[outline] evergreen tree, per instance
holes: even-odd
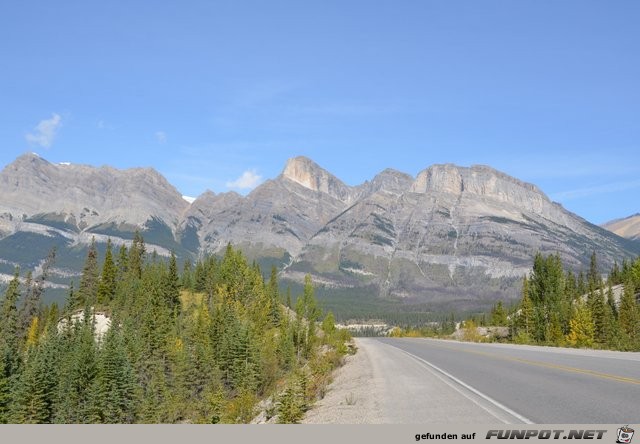
[[[601,286],[600,289],[593,292],[593,296],[589,306],[591,313],[594,326],[594,336],[595,342],[602,345],[607,343],[607,334],[608,326],[606,317],[604,293],[603,289]]]
[[[529,282],[526,276],[523,278],[522,297],[519,307],[516,326],[518,330],[518,334],[521,342],[527,342],[531,341],[534,328],[534,308],[530,298],[529,297]]]
[[[628,279],[624,285],[624,292],[620,301],[618,318],[621,330],[627,339],[626,341],[629,347],[632,348],[640,336],[640,315],[638,305],[634,296],[635,290],[632,279]]]
[[[74,308],[84,307],[86,304],[93,305],[95,302],[98,290],[99,280],[98,255],[95,241],[94,237],[87,254],[83,269],[79,288],[77,294],[76,304]]]
[[[615,300],[613,289],[611,283],[609,283],[607,290],[607,304],[609,307],[613,316],[614,320],[617,320],[618,314],[617,310],[617,306]]]
[[[58,339],[55,333],[55,328],[51,327],[46,336],[26,351],[24,368],[16,377],[12,400],[9,413],[10,423],[49,423],[53,420],[56,390],[58,381],[58,372],[60,361],[60,356],[58,350]]]
[[[17,302],[20,296],[19,285],[19,271],[17,268],[11,281],[5,293],[0,316],[0,424],[8,422],[8,417],[11,395],[11,384],[12,376],[17,373],[19,364],[18,345],[18,323]]]
[[[495,326],[506,326],[508,322],[507,315],[506,311],[503,306],[502,301],[498,301],[494,306],[491,313],[490,325]]]
[[[144,240],[142,236],[138,230],[136,230],[133,240],[132,244],[129,250],[129,255],[127,263],[127,268],[129,273],[130,273],[135,277],[139,279],[142,277],[142,271],[145,259],[146,251]]]
[[[598,271],[597,260],[595,251],[593,251],[590,260],[590,265],[589,272],[587,276],[588,284],[589,291],[592,292],[599,288],[601,284],[601,277]]]
[[[104,262],[101,277],[98,288],[97,299],[99,304],[105,304],[110,302],[115,296],[117,285],[116,276],[117,278],[117,269],[113,260],[111,239],[109,237],[107,244]]]
[[[168,308],[172,311],[179,311],[181,303],[180,296],[180,279],[178,275],[176,255],[172,252],[171,254],[168,271],[164,278],[165,284],[164,283],[165,291],[165,297]]]
[[[192,265],[191,261],[188,259],[186,259],[183,266],[183,270],[181,280],[181,287],[186,290],[194,291],[194,283]]]
[[[61,361],[60,376],[57,392],[57,400],[54,421],[58,423],[90,423],[94,417],[93,412],[94,402],[92,388],[96,375],[96,347],[93,317],[89,309],[85,308],[83,320],[77,322],[68,328],[69,332],[62,350],[64,350],[64,357]]]
[[[132,365],[129,359],[121,331],[116,323],[112,323],[112,327],[106,334],[97,358],[95,377],[91,389],[91,397],[90,422],[113,424],[120,423],[131,423],[135,421],[136,399],[136,380]]]
[[[608,281],[609,286],[617,285],[621,283],[622,283],[621,274],[620,268],[619,267],[617,261],[614,261],[614,264],[610,273],[609,272]]]
[[[311,352],[315,339],[315,323],[320,315],[320,311],[315,298],[311,277],[308,273],[305,277],[303,293],[296,301],[296,311],[298,327],[297,331],[298,355],[299,360],[301,356],[308,357]]]
[[[129,254],[126,245],[122,244],[119,249],[118,256],[116,262],[116,281],[122,281],[128,272],[129,268]]]
[[[275,266],[272,266],[271,271],[270,278],[267,285],[267,291],[269,307],[269,316],[271,324],[277,326],[280,321],[280,298],[277,280],[277,270]]]
[[[15,369],[15,360],[18,354],[18,316],[17,303],[20,297],[19,282],[19,272],[17,268],[10,283],[5,293],[0,316],[0,358],[6,365],[5,369],[10,375]]]

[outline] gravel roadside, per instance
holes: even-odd
[[[302,423],[315,424],[362,424],[383,423],[379,401],[379,389],[373,374],[371,358],[364,347],[359,347],[358,338],[354,338],[355,343],[359,350],[353,355],[347,356],[345,364],[336,371],[333,382],[329,385],[325,397],[317,402],[312,409],[307,412]]]

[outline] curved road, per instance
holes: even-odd
[[[398,423],[443,422],[462,421],[466,423],[581,423],[640,424],[640,353],[630,353],[497,344],[479,344],[418,338],[357,338],[358,352],[366,354],[372,368],[370,389],[378,395],[383,422]]]

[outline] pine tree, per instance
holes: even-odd
[[[269,316],[271,324],[275,326],[279,325],[281,315],[280,312],[280,298],[277,280],[277,270],[275,266],[272,266],[271,271],[270,278],[267,285],[267,289],[269,308]]]
[[[127,263],[127,268],[129,273],[130,273],[135,277],[139,279],[142,277],[142,272],[143,266],[145,259],[146,249],[143,237],[138,230],[136,230],[131,247],[129,250],[129,255]]]
[[[97,295],[99,282],[98,255],[95,240],[93,237],[84,265],[77,295],[76,304],[75,308],[83,307],[85,304],[94,305]]]
[[[594,291],[601,286],[601,277],[598,271],[597,260],[595,251],[593,251],[590,260],[590,266],[588,276],[587,274],[589,293]]]
[[[76,323],[68,330],[63,349],[63,359],[61,360],[60,377],[57,389],[57,400],[54,421],[58,423],[90,423],[93,418],[93,408],[94,402],[92,388],[96,375],[96,354],[97,350],[94,332],[93,318],[88,307],[85,310],[83,320]]]
[[[607,330],[608,326],[607,324],[605,308],[604,291],[601,286],[600,289],[593,292],[593,297],[588,308],[590,309],[594,326],[594,338],[596,343],[603,345],[607,343]]]
[[[296,301],[296,319],[298,326],[297,330],[298,358],[302,356],[306,358],[310,355],[315,339],[315,323],[320,315],[320,309],[318,308],[310,275],[306,274],[303,293]]]
[[[126,245],[122,244],[119,249],[118,256],[116,262],[116,280],[119,281],[123,280],[127,273],[129,268],[129,254]]]
[[[620,301],[618,318],[621,330],[627,339],[628,346],[632,348],[637,340],[640,339],[640,315],[638,305],[634,297],[635,289],[632,279],[628,279],[625,283],[624,288],[624,292]]]
[[[111,424],[124,423],[131,423],[135,421],[136,398],[136,380],[132,365],[129,359],[121,331],[116,323],[112,323],[112,327],[106,334],[97,358],[95,378],[91,387],[90,408],[90,422]]]
[[[519,310],[516,324],[518,332],[518,335],[520,342],[527,342],[531,341],[534,329],[534,308],[530,298],[529,297],[529,282],[526,276],[523,279],[522,294],[522,298],[519,306]]]
[[[194,291],[194,283],[192,265],[191,261],[188,259],[186,259],[183,266],[183,270],[181,280],[181,285],[183,289]]]
[[[164,278],[165,298],[167,305],[171,311],[179,311],[181,305],[179,279],[177,268],[177,262],[175,254],[172,252],[171,254],[168,271]]]
[[[335,332],[336,330],[335,322],[335,318],[332,311],[329,311],[325,317],[322,323],[322,329],[324,333],[326,338],[330,338]]]
[[[13,396],[9,414],[10,422],[15,423],[49,423],[53,420],[55,400],[55,394],[57,386],[60,358],[57,346],[58,340],[52,328],[44,339],[26,351],[24,369],[17,376],[13,390]]]
[[[611,283],[609,283],[607,290],[607,304],[609,307],[615,320],[617,320],[618,315],[616,302],[615,301],[613,289]]]
[[[0,315],[0,359],[8,365],[5,369],[9,375],[15,370],[13,361],[17,358],[18,350],[18,316],[17,303],[20,297],[19,284],[19,270],[16,268],[13,278],[10,282],[5,294]]]
[[[507,318],[507,314],[502,303],[502,301],[498,301],[494,306],[491,313],[490,325],[495,326],[506,326],[508,322]]]
[[[17,335],[18,327],[18,323],[17,302],[20,296],[19,285],[19,271],[17,268],[11,281],[5,293],[0,315],[0,424],[8,422],[8,414],[11,396],[11,380],[13,375],[17,373],[19,364],[18,345],[18,339]]]
[[[102,273],[98,288],[97,298],[98,304],[108,304],[115,296],[117,284],[116,277],[117,271],[116,266],[113,260],[111,239],[109,237],[107,244],[104,262],[102,270]]]

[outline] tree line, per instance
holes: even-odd
[[[500,301],[494,306],[488,320],[480,320],[480,325],[484,321],[490,325],[509,326],[512,340],[519,343],[640,351],[640,309],[636,295],[640,288],[640,257],[634,261],[623,261],[622,265],[614,264],[605,281],[598,271],[596,252],[592,254],[588,272],[576,274],[564,266],[558,254],[545,256],[537,254],[534,260],[532,272],[523,278],[522,293],[520,301],[509,310]],[[623,284],[622,294],[617,301],[614,295],[614,287]]]
[[[29,274],[23,277],[16,271],[5,293],[0,312],[0,423],[235,423],[252,421],[260,400],[271,397],[273,406],[268,413],[282,422],[297,422],[326,383],[331,369],[338,365],[346,351],[347,332],[336,330],[331,313],[322,322],[310,277],[306,278],[303,291],[292,308],[284,306],[285,296],[279,292],[275,267],[266,281],[259,267],[248,262],[241,252],[229,245],[221,258],[209,256],[179,269],[175,255],[166,259],[147,253],[143,237],[137,233],[130,247],[122,246],[115,252],[110,240],[101,262],[94,242],[89,249],[78,286],[71,285],[64,307],[42,305],[41,299],[48,270],[55,259],[55,252],[45,262],[42,275],[35,279]],[[97,313],[104,313],[111,324],[105,334],[98,334],[95,321]]]

